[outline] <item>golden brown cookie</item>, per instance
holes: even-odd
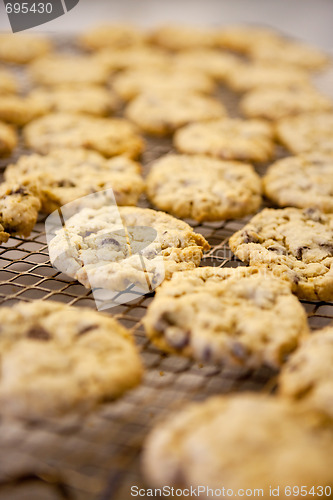
[[[16,181],[36,191],[42,203],[42,210],[47,213],[51,213],[58,208],[72,201],[96,192],[112,189],[117,205],[135,205],[144,189],[144,183],[140,173],[141,169],[139,164],[123,156],[107,159],[96,152],[83,149],[55,149],[45,156],[35,155],[21,156],[16,164],[8,166],[5,172],[5,179],[11,182]]]
[[[183,70],[176,72],[173,68],[162,70],[153,70],[152,68],[143,70],[139,69],[129,70],[118,75],[113,78],[112,83],[113,88],[122,99],[128,101],[143,93],[156,93],[164,92],[170,95],[187,92],[198,92],[208,94],[214,90],[214,84],[211,78],[206,75],[193,70]]]
[[[264,87],[253,90],[245,94],[240,103],[240,109],[245,116],[251,118],[259,118],[271,120],[277,120],[302,113],[309,112],[325,111],[332,110],[333,106],[333,101],[313,88],[309,87],[298,86],[287,88],[276,88]]]
[[[270,499],[272,491],[280,500],[287,500],[291,495],[300,496],[301,490],[306,498],[323,495],[325,490],[330,496],[332,480],[331,460],[333,447],[332,422],[319,414],[306,409],[303,405],[262,394],[243,393],[213,397],[203,402],[189,404],[160,423],[151,433],[145,443],[142,463],[144,475],[149,486],[162,489],[166,485],[176,491],[194,492],[202,499],[250,495]]]
[[[140,95],[133,100],[127,107],[125,111],[125,115],[142,130],[147,133],[154,135],[165,135],[170,134],[179,128],[193,122],[207,121],[217,119],[226,116],[226,110],[222,103],[213,98],[189,92],[170,94],[165,92],[153,94],[149,93]]]
[[[329,63],[330,59],[324,52],[316,48],[301,42],[284,38],[285,39],[273,40],[268,40],[263,44],[257,44],[251,48],[251,56],[255,59],[273,64],[277,63],[290,64],[311,71],[322,69]]]
[[[124,49],[133,46],[135,47],[144,43],[146,38],[145,33],[138,28],[129,24],[122,24],[107,24],[94,27],[80,34],[77,41],[79,46],[87,50],[96,50],[105,48],[116,49]]]
[[[110,71],[98,58],[91,56],[54,54],[40,59],[31,64],[29,68],[30,75],[34,83],[45,86],[70,85],[96,85],[105,84],[108,80]]]
[[[229,243],[231,249],[239,259],[255,267],[263,267],[277,276],[289,281],[294,292],[300,299],[333,301],[333,214],[325,214],[313,208],[301,209],[294,208],[274,209],[266,208],[251,219],[249,223],[231,237]]]
[[[59,112],[80,113],[97,116],[107,116],[113,113],[117,108],[119,104],[118,99],[112,91],[99,86],[74,85],[76,86],[59,86],[51,88],[39,88],[32,91],[29,95],[30,98],[44,104],[48,108],[50,112]]]
[[[52,50],[52,44],[49,39],[40,35],[22,34],[17,33],[13,34],[3,33],[0,36],[0,61],[19,64],[25,64],[45,55]]]
[[[32,122],[25,127],[24,131],[24,135],[27,146],[36,151],[42,154],[46,154],[55,149],[62,148],[83,148],[96,151],[107,157],[117,156],[123,154],[130,158],[135,158],[139,156],[145,147],[142,138],[137,134],[135,127],[131,123],[124,119],[116,118],[100,118],[67,113],[53,113]]]
[[[48,113],[51,109],[49,104],[45,99],[41,99],[38,95],[24,97],[16,95],[0,95],[0,120],[11,123],[18,126],[23,126],[35,119]]]
[[[62,414],[74,411],[81,414],[94,408],[97,404],[107,400],[113,400],[140,383],[143,372],[142,363],[131,334],[113,318],[88,308],[78,308],[52,301],[35,301],[30,303],[21,302],[11,307],[1,307],[0,314],[1,329],[0,334],[0,351],[2,363],[0,382],[0,413],[12,417],[29,418],[56,417]]]
[[[186,25],[166,25],[156,29],[151,35],[150,39],[154,43],[162,47],[172,51],[177,51],[195,48],[203,48],[214,47],[216,44],[215,35],[214,31],[205,28]]]
[[[312,113],[306,113],[293,117],[288,117],[277,122],[276,127],[277,136],[284,146],[294,154],[315,151],[319,151],[333,153],[333,112],[314,112]]]
[[[281,39],[281,35],[268,27],[252,25],[232,25],[217,29],[215,35],[217,43],[220,47],[244,54],[250,54],[254,48],[259,47],[268,43],[276,43]]]
[[[273,64],[269,62],[254,62],[235,65],[231,67],[226,78],[226,82],[234,91],[239,92],[247,91],[261,87],[272,87],[287,88],[295,86],[306,86],[310,85],[310,80],[308,74],[302,69],[290,65],[277,63]]]
[[[201,155],[178,155],[168,154],[154,162],[146,179],[147,193],[149,200],[158,208],[168,212],[180,218],[190,218],[198,221],[240,218],[248,214],[256,212],[261,203],[261,180],[250,165],[244,163],[218,160]]]
[[[11,181],[0,184],[0,242],[6,242],[10,235],[18,235],[29,236],[37,220],[38,212],[41,206],[40,201],[33,192],[33,191],[19,182]]]
[[[9,125],[0,121],[0,157],[9,156],[15,148],[18,140],[17,135],[13,127]]]
[[[0,68],[0,95],[3,94],[13,94],[17,92],[18,88],[18,83],[16,79],[12,73],[6,69]]]
[[[226,160],[241,160],[258,162],[270,160],[274,153],[273,131],[271,125],[261,120],[243,120],[239,119],[223,118],[224,119],[211,121],[203,123],[193,123],[177,131],[174,137],[174,144],[180,152],[190,154],[202,154]]]

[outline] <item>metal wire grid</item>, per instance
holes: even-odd
[[[106,403],[87,416],[71,415],[55,421],[22,422],[0,421],[0,446],[2,457],[0,468],[0,500],[40,500],[68,499],[83,500],[129,500],[131,485],[143,486],[139,463],[139,456],[145,437],[157,419],[174,409],[183,401],[204,399],[211,395],[245,390],[270,391],[274,388],[275,373],[264,367],[254,372],[197,363],[186,358],[163,354],[147,341],[141,321],[147,307],[153,298],[151,294],[126,304],[115,307],[111,311],[123,325],[131,330],[139,347],[146,370],[143,383],[118,401]],[[57,271],[50,265],[43,218],[39,220],[30,237],[26,239],[14,237],[0,247],[0,306],[9,306],[19,301],[54,300],[80,307],[96,307],[91,291]],[[202,265],[226,266],[241,265],[232,255],[227,245],[228,237],[247,223],[247,219],[210,223],[192,224],[196,231],[202,234],[212,246],[202,261]],[[302,302],[309,316],[309,323],[312,329],[322,328],[333,320],[333,304],[326,303]],[[150,162],[171,150],[170,139],[150,140],[142,161],[148,170]],[[235,95],[224,89],[222,94],[231,114],[235,115]],[[284,150],[277,148],[277,157],[283,156]],[[15,155],[23,154],[21,147]]]

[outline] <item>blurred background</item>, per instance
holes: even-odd
[[[116,21],[132,22],[144,26],[149,26],[171,22],[211,26],[224,25],[232,23],[247,23],[271,26],[300,39],[305,40],[327,50],[333,50],[333,0],[113,0],[80,0],[79,4],[67,14],[55,20],[31,30],[50,33],[58,33],[78,31],[95,24]],[[0,31],[10,31],[9,23],[2,0],[0,1]]]

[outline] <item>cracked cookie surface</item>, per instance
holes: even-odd
[[[291,292],[288,284],[280,280],[252,269],[241,267],[234,269],[229,268],[221,269],[210,267],[202,267],[191,271],[174,274],[171,279],[160,287],[143,320],[147,335],[152,342],[165,351],[189,356],[202,362],[224,363],[242,366],[253,369],[265,365],[277,368],[283,363],[285,356],[296,348],[300,340],[308,334],[308,329],[306,315],[301,305]],[[281,315],[281,309],[286,313]]]
[[[244,120],[238,119],[225,118],[204,123],[193,123],[177,131],[174,137],[174,143],[176,147],[180,152],[190,154],[202,154],[226,160],[245,160],[257,162],[266,161],[273,157],[274,152],[273,131],[271,126],[263,120]]]
[[[301,208],[312,207],[328,213],[333,213],[333,149],[331,154],[316,152],[285,158],[274,163],[269,167],[263,180],[265,194],[275,203],[281,207],[290,206]]]
[[[250,165],[238,162],[224,161],[197,155],[167,155],[154,162],[146,179],[147,193],[149,199],[157,207],[181,218],[190,218],[200,221],[238,218],[256,211],[261,203],[261,180]]]
[[[132,285],[147,288],[147,279],[152,287],[165,278],[169,279],[174,271],[192,269],[200,264],[203,250],[207,250],[210,246],[200,234],[195,233],[189,225],[165,213],[143,208],[109,206],[97,209],[84,208],[66,220],[64,228],[57,231],[55,236],[49,243],[50,260],[56,268],[77,280],[87,287],[101,287],[112,290],[123,290]]]
[[[170,416],[155,427],[145,442],[142,465],[147,482],[155,487],[162,487],[167,484],[176,488],[196,488],[203,485],[214,490],[221,490],[221,485],[227,490],[231,489],[235,493],[241,487],[256,491],[260,487],[263,491],[262,496],[267,497],[269,489],[279,487],[280,497],[284,499],[289,498],[285,491],[285,486],[307,484],[315,487],[332,484],[332,472],[330,462],[333,446],[333,436],[331,422],[320,415],[307,410],[301,405],[266,395],[245,393],[237,395],[218,396],[199,403],[192,403]],[[208,498],[209,494],[204,493],[200,498]]]
[[[139,355],[129,332],[114,319],[90,309],[77,308],[51,301],[35,301],[31,303],[20,303],[10,307],[2,307],[0,311],[0,351],[2,367],[0,381],[0,393],[1,413],[25,418],[46,416],[53,417],[65,412],[76,411],[83,411],[93,408],[97,403],[107,399],[114,399],[140,382],[143,370]]]
[[[139,164],[123,156],[107,159],[95,152],[82,149],[57,149],[45,156],[37,155],[22,156],[16,164],[8,166],[5,172],[5,178],[9,181],[16,181],[29,187],[33,191],[35,190],[42,203],[42,211],[49,213],[74,200],[92,193],[109,189],[113,190],[117,204],[122,205],[135,205],[144,189],[144,183],[140,174],[141,168]]]
[[[332,398],[333,388],[333,326],[328,327],[315,332],[299,346],[296,352],[292,354],[283,368],[279,376],[279,394],[286,397],[305,403],[312,409],[318,410],[327,413],[332,419],[333,415],[333,402]]]
[[[283,209],[266,209],[254,216],[246,226],[231,237],[229,243],[231,249],[239,259],[253,266],[263,266],[278,276],[291,282],[293,292],[303,299],[331,301],[333,297],[333,215],[324,213],[312,208],[304,209],[287,208]]]

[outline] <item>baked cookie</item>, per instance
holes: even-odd
[[[301,155],[288,157],[274,163],[269,167],[263,180],[265,195],[280,207],[292,206],[300,208],[313,207],[327,213],[333,213],[333,148],[332,153],[328,154],[319,152],[307,153]]]
[[[286,88],[272,88],[264,87],[253,90],[247,93],[240,101],[240,109],[245,116],[251,118],[261,118],[271,120],[276,120],[301,113],[317,111],[325,111],[332,110],[333,106],[333,101],[313,88],[301,86]]]
[[[281,35],[271,29],[262,26],[240,25],[230,25],[232,26],[223,27],[215,31],[215,39],[220,47],[244,54],[250,54],[255,47],[259,47],[268,43],[276,43],[281,39]]]
[[[34,83],[44,86],[71,85],[95,85],[105,84],[108,80],[110,72],[106,65],[96,58],[92,56],[66,55],[56,54],[38,60],[31,64],[29,68],[29,73]]]
[[[323,68],[328,65],[330,59],[324,52],[316,48],[295,40],[289,40],[285,38],[284,39],[274,40],[267,40],[265,44],[257,44],[251,47],[250,55],[256,60],[258,60],[272,64],[280,64],[278,63],[289,64],[310,71],[315,71]]]
[[[174,67],[180,71],[188,70],[189,71],[196,71],[204,74],[218,81],[225,81],[230,72],[234,72],[239,64],[239,58],[229,53],[220,51],[215,49],[202,49],[201,48],[183,51],[176,54],[173,59]]]
[[[227,160],[244,160],[258,162],[268,161],[274,154],[273,129],[267,122],[259,120],[243,120],[239,119],[223,118],[224,119],[202,123],[193,123],[177,131],[174,137],[174,145],[180,152],[190,154],[203,154],[214,157]]]
[[[115,119],[83,116],[67,113],[54,113],[38,119],[27,125],[24,129],[24,136],[27,146],[36,151],[42,154],[46,154],[55,149],[60,148],[83,148],[97,151],[107,157],[117,156],[123,154],[131,158],[135,158],[139,156],[145,147],[142,138],[137,134],[134,126],[126,120],[118,118],[113,118]]]
[[[74,200],[98,191],[113,189],[117,205],[135,205],[144,189],[144,183],[140,174],[141,168],[138,164],[123,156],[107,159],[95,152],[82,149],[65,150],[57,149],[45,156],[41,156],[36,154],[28,156],[21,156],[16,164],[8,166],[5,172],[5,177],[9,182],[16,181],[27,186],[32,190],[36,189],[42,204],[42,211],[49,213]]]
[[[266,365],[277,369],[284,361],[286,356],[296,348],[300,340],[308,334],[308,330],[306,314],[298,300],[291,293],[289,284],[257,270],[242,267],[221,269],[212,267],[201,267],[191,271],[175,274],[159,288],[143,320],[147,335],[151,341],[164,351],[189,356],[203,362],[223,363],[242,366],[253,369]]]
[[[48,108],[50,112],[57,112],[80,113],[98,116],[107,116],[113,113],[117,108],[119,104],[117,97],[111,91],[99,86],[64,86],[60,86],[52,89],[41,88],[33,90],[29,95],[30,98],[42,103]],[[0,112],[1,115],[1,107]]]
[[[189,225],[167,214],[148,209],[129,207],[104,206],[98,209],[84,208],[66,220],[63,228],[56,231],[55,237],[49,242],[49,251],[52,264],[61,271],[77,280],[87,287],[119,291],[125,290],[130,284],[147,289],[147,279],[153,288],[163,280],[162,272],[167,280],[174,271],[191,269],[199,265],[203,251],[208,249],[209,245],[201,235],[195,233]]]
[[[28,63],[49,53],[52,49],[52,44],[48,38],[39,35],[3,33],[0,36],[0,61],[11,63],[22,64]]]
[[[332,397],[333,391],[333,328],[331,326],[314,333],[302,343],[295,353],[293,353],[283,368],[279,376],[279,394],[295,400],[303,402],[312,408],[326,413],[333,419],[333,401]]]
[[[262,266],[271,271],[276,275],[291,282],[293,290],[301,299],[333,301],[333,214],[325,214],[313,208],[304,209],[290,208],[283,209],[266,209],[254,216],[248,224],[230,238],[229,243],[231,249],[239,259],[255,267]]]
[[[261,180],[251,165],[238,162],[223,161],[198,155],[171,155],[160,158],[153,164],[146,180],[148,198],[157,208],[168,212],[180,218],[190,218],[199,221],[208,221],[238,218],[257,211],[261,203],[261,193],[262,189]]]
[[[268,498],[271,490],[282,499],[287,499],[294,486],[307,491],[324,491],[325,485],[332,485],[332,474],[331,459],[333,447],[333,436],[331,423],[321,415],[307,410],[301,405],[281,399],[259,394],[244,393],[236,395],[214,397],[200,403],[189,404],[153,429],[144,446],[143,461],[143,471],[148,483],[155,487],[193,488],[195,492],[202,488],[198,495],[203,499],[212,496],[242,496],[245,492]]]
[[[172,60],[171,56],[165,51],[156,47],[143,46],[135,46],[122,49],[114,49],[106,48],[97,52],[96,56],[103,64],[107,66],[110,71],[129,70],[135,69],[140,70],[146,69],[150,71],[155,70],[163,70],[167,71],[171,64]]]
[[[104,24],[106,25],[97,26],[83,33],[78,37],[77,42],[80,47],[87,50],[97,50],[105,48],[116,49],[122,49],[134,46],[136,47],[145,43],[146,38],[146,34],[137,27],[129,24]]]
[[[272,64],[268,63],[254,62],[255,63],[240,64],[232,66],[226,77],[226,82],[235,92],[243,92],[258,88],[259,87],[277,87],[281,88],[297,86],[305,86],[310,85],[310,80],[308,75],[304,70],[283,64]]]
[[[133,69],[122,73],[114,77],[112,84],[115,91],[123,100],[128,101],[133,99],[140,94],[145,93],[150,94],[160,92],[166,93],[170,96],[180,93],[191,92],[205,93],[210,94],[214,89],[214,85],[212,79],[201,73],[194,71],[181,71],[177,72],[168,69],[163,71],[150,69]]]
[[[3,94],[11,94],[16,93],[18,89],[18,85],[16,79],[12,73],[2,68],[0,68],[0,95]]]
[[[158,28],[152,32],[150,38],[151,42],[171,51],[177,51],[195,48],[208,48],[216,46],[216,42],[214,30],[212,30],[186,25],[166,25]]]
[[[11,126],[4,123],[0,121],[0,157],[4,157],[10,155],[15,148],[17,144],[17,139],[18,141],[17,135],[15,131]]]
[[[18,126],[23,126],[35,119],[48,113],[51,109],[49,103],[47,103],[45,99],[41,99],[38,95],[24,97],[16,95],[0,95],[0,120],[11,123]]]
[[[77,411],[85,411],[94,407],[97,403],[110,399],[115,399],[139,383],[144,369],[130,333],[111,317],[89,309],[77,308],[51,301],[35,301],[31,303],[20,303],[10,307],[0,307],[0,349],[2,364],[0,383],[0,412],[6,415],[25,418],[54,417],[66,412]]]
[[[127,107],[125,111],[126,117],[136,124],[140,129],[149,134],[156,135],[166,135],[171,134],[179,128],[193,122],[207,121],[221,118],[226,116],[227,112],[223,104],[216,99],[189,92],[187,93],[183,92],[174,94],[170,93],[143,94],[134,99]]]
[[[10,235],[18,235],[29,236],[37,220],[38,212],[41,205],[39,200],[33,193],[33,192],[23,185],[13,182],[5,182],[0,185],[0,243],[7,241]]]
[[[316,113],[307,113],[294,117],[285,118],[276,124],[276,133],[278,138],[287,149],[296,154],[311,151],[333,152],[333,112],[318,112]]]

